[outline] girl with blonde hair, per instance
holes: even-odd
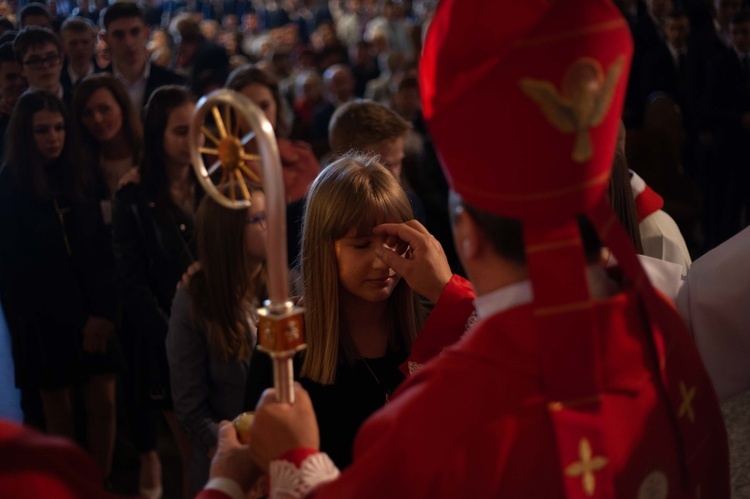
[[[350,464],[353,440],[358,428],[367,417],[385,404],[404,376],[398,367],[407,359],[411,345],[426,317],[416,294],[375,253],[380,248],[393,246],[388,238],[373,234],[373,228],[378,224],[407,222],[413,218],[410,203],[398,181],[370,155],[348,155],[326,167],[312,185],[307,200],[303,232],[302,265],[307,349],[295,359],[299,380],[311,396],[320,428],[321,446],[340,468]],[[265,355],[253,356],[248,376],[245,408],[252,410],[264,389],[272,384],[270,361]]]

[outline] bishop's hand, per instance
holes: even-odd
[[[251,454],[257,465],[263,469],[268,470],[269,463],[294,449],[309,449],[318,450],[320,445],[319,432],[315,415],[309,395],[299,384],[294,383],[295,399],[294,405],[277,401],[275,390],[269,389],[265,390],[256,408],[254,421],[249,430]]]
[[[403,223],[387,223],[376,226],[372,231],[376,234],[390,236],[399,240],[395,251],[387,248],[382,248],[376,253],[388,266],[405,279],[408,285],[417,293],[435,303],[453,275],[442,247],[439,243],[422,224],[415,220]]]

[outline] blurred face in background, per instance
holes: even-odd
[[[15,102],[21,94],[26,89],[26,82],[21,73],[21,66],[15,61],[0,62],[0,94],[4,102]]]
[[[688,17],[684,15],[684,17],[666,19],[664,29],[667,42],[673,47],[678,50],[686,48],[688,39],[690,32],[690,23]]]
[[[112,62],[118,66],[127,67],[136,67],[141,64],[145,64],[146,52],[146,46],[150,34],[149,29],[145,24],[143,20],[137,17],[130,18],[121,18],[111,22],[107,31],[103,36],[106,43],[109,48],[110,55]]]
[[[716,18],[719,24],[723,28],[727,29],[730,19],[741,10],[741,0],[715,0],[714,7],[716,14]]]
[[[22,74],[26,79],[30,87],[44,89],[54,93],[59,89],[60,83],[60,76],[62,68],[62,55],[55,44],[51,43],[44,43],[29,48],[23,57],[22,64]]]
[[[35,113],[32,119],[32,131],[35,145],[39,153],[45,161],[52,161],[58,158],[62,152],[65,141],[65,122],[63,117],[60,113],[47,110],[42,110]]]
[[[277,125],[277,105],[272,92],[268,87],[259,83],[253,83],[242,88],[239,92],[249,98],[254,104],[259,107],[275,130]]]
[[[254,190],[251,194],[251,206],[248,210],[245,232],[245,247],[249,256],[258,261],[266,261],[267,222],[266,218],[265,196],[263,192]]]
[[[191,121],[196,107],[194,103],[188,102],[172,110],[169,116],[163,138],[163,142],[166,162],[175,165],[185,165],[190,163],[190,149],[189,130]]]
[[[672,0],[646,0],[647,7],[652,16],[659,20],[663,20],[669,13],[673,8],[673,4]]]
[[[730,23],[730,37],[732,45],[736,51],[747,55],[750,51],[750,21],[746,22],[738,23]]]
[[[92,93],[83,111],[82,122],[87,131],[100,143],[105,143],[114,139],[122,130],[123,119],[122,110],[113,95],[107,88],[99,88]]]
[[[68,60],[73,66],[78,67],[89,64],[91,61],[95,52],[95,42],[93,32],[79,32],[67,30],[61,33],[63,52]]]

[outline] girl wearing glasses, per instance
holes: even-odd
[[[73,388],[82,385],[86,411],[86,440],[89,451],[102,468],[105,475],[109,475],[115,434],[115,373],[120,368],[121,356],[114,338],[115,295],[113,278],[114,270],[110,239],[102,219],[98,201],[90,195],[87,173],[75,156],[77,149],[68,128],[65,108],[57,97],[45,91],[28,91],[18,99],[6,136],[6,157],[0,175],[0,295],[12,335],[17,384],[28,390],[39,390],[48,432],[76,440]]]
[[[161,493],[160,465],[156,449],[157,410],[163,413],[176,440],[183,463],[183,470],[187,470],[192,452],[189,440],[178,424],[173,412],[165,344],[170,312],[176,286],[184,272],[195,259],[195,249],[193,244],[194,214],[202,193],[192,172],[190,157],[189,125],[196,106],[193,97],[184,87],[164,86],[153,93],[145,109],[144,124],[144,153],[139,173],[140,179],[121,188],[116,193],[113,211],[113,232],[116,261],[124,296],[123,337],[128,338],[127,353],[132,376],[128,381],[131,388],[133,418],[142,422],[132,431],[136,447],[141,455],[141,495],[154,498]],[[186,471],[183,475],[183,492],[189,495],[190,487]]]
[[[256,339],[257,308],[266,297],[266,247],[265,196],[259,188],[250,185],[252,207],[235,211],[224,207],[208,196],[203,199],[196,216],[196,236],[201,267],[190,279],[189,285],[178,290],[174,299],[167,338],[167,348],[175,413],[195,446],[189,473],[196,487],[202,488],[208,479],[209,465],[217,444],[218,424],[223,419],[231,419],[241,412],[248,368]]]

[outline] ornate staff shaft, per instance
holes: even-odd
[[[208,194],[221,204],[229,208],[244,209],[250,206],[249,193],[245,184],[245,175],[250,173],[243,161],[252,157],[244,152],[244,145],[254,139],[259,153],[263,185],[266,199],[266,216],[268,221],[267,258],[269,299],[259,311],[260,318],[258,336],[260,348],[272,357],[274,369],[274,384],[279,401],[292,403],[294,399],[293,384],[293,357],[296,352],[305,347],[303,333],[303,310],[290,302],[287,260],[286,227],[286,203],[279,151],[273,128],[260,110],[246,97],[230,90],[220,90],[200,99],[191,126],[192,147],[191,157],[198,179]],[[251,131],[241,138],[232,134],[230,107],[250,126]],[[209,112],[214,117],[219,133],[216,137],[202,125]],[[214,186],[214,180],[219,167],[222,169],[221,180],[228,179],[230,198],[226,196],[222,185]],[[219,160],[207,170],[201,153],[214,154]],[[216,147],[199,147],[203,133]],[[236,199],[236,184],[240,184],[240,193],[245,199]],[[222,116],[220,105],[225,110]]]

